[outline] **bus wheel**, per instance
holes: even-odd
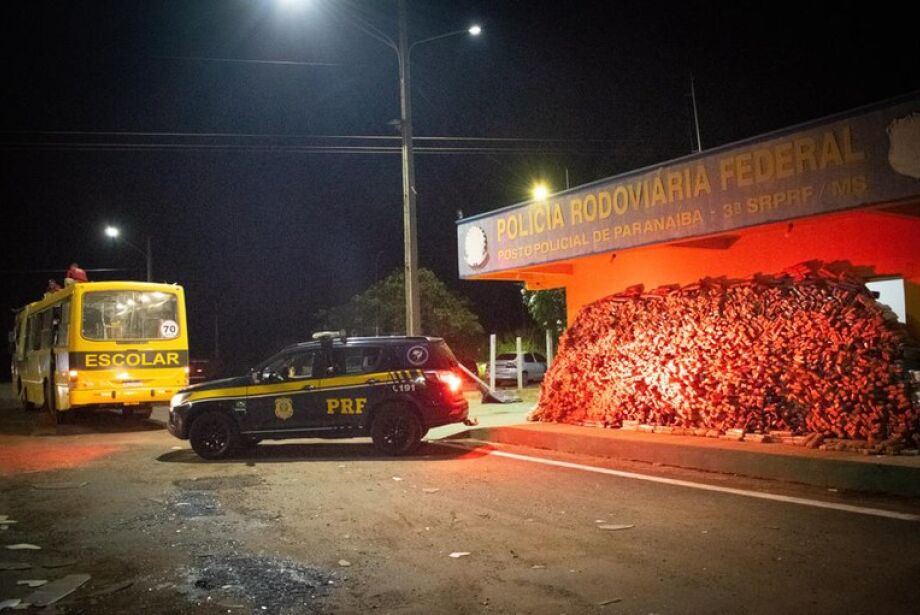
[[[137,408],[134,411],[133,416],[138,419],[145,420],[150,418],[154,409],[148,405],[147,407]]]
[[[70,421],[71,415],[67,412],[63,412],[56,409],[56,398],[53,385],[50,380],[45,380],[44,393],[44,408],[49,411],[56,424],[63,424]]]
[[[200,457],[211,460],[224,458],[233,454],[238,447],[240,438],[236,425],[231,418],[221,412],[211,411],[201,415],[194,420],[190,428],[189,437],[192,447]]]
[[[403,405],[390,405],[382,408],[375,414],[371,428],[371,434],[374,445],[382,453],[393,456],[405,455],[410,453],[416,449],[420,443],[423,431],[421,423],[415,412]]]
[[[127,420],[144,420],[149,419],[152,414],[152,407],[123,407],[122,412],[122,417]]]
[[[30,412],[35,410],[35,404],[28,400],[28,394],[27,390],[23,386],[21,380],[17,380],[17,386],[18,396],[22,407],[24,411]]]

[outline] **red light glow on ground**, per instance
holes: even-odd
[[[0,476],[10,476],[18,474],[49,471],[82,466],[122,450],[123,446],[103,445],[86,445],[67,443],[37,443],[33,440],[26,442],[0,445]]]

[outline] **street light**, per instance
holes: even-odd
[[[151,240],[148,235],[146,243],[146,251],[133,244],[125,239],[121,239],[125,244],[134,249],[145,256],[146,261],[147,281],[152,283],[152,261]],[[107,225],[104,230],[105,235],[112,239],[119,239],[121,235],[120,229],[114,226]]]
[[[413,156],[410,69],[410,55],[413,48],[425,43],[461,34],[477,36],[481,33],[481,26],[475,25],[465,30],[458,30],[420,40],[409,45],[406,6],[405,0],[399,0],[399,43],[397,48],[390,40],[389,46],[395,50],[399,65],[401,112],[403,188],[404,224],[406,315],[406,334],[412,336],[421,334],[420,296],[418,278],[418,266],[415,177]]]
[[[534,200],[542,201],[546,199],[549,195],[550,191],[546,183],[540,182],[536,182],[532,188],[532,193]]]
[[[415,177],[413,155],[410,68],[410,55],[412,50],[419,45],[453,36],[466,34],[477,37],[483,31],[480,25],[474,24],[465,29],[453,31],[423,39],[410,43],[408,39],[406,0],[399,0],[398,7],[399,35],[397,41],[376,27],[356,15],[349,20],[351,25],[390,48],[396,53],[399,67],[401,117],[399,122],[402,140],[401,154],[402,158],[405,269],[406,325],[406,334],[412,336],[421,334],[420,292],[419,294]]]

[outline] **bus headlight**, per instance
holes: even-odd
[[[178,393],[173,395],[170,401],[170,409],[184,405],[188,401],[189,397],[189,393]]]

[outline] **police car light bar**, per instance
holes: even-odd
[[[338,331],[322,331],[313,333],[312,338],[314,340],[319,340],[339,338],[344,342],[347,336],[345,329]]]

